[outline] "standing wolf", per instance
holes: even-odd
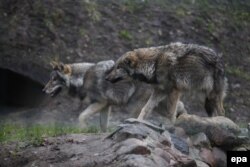
[[[224,66],[221,57],[211,49],[203,46],[192,44],[172,43],[168,45],[156,47],[136,49],[126,53],[118,59],[113,70],[108,75],[106,79],[114,83],[128,76],[152,84],[154,88],[154,90],[145,106],[142,109],[138,118],[142,119],[156,107],[162,100],[166,99],[167,103],[167,107],[166,109],[171,116],[171,121],[175,123],[176,115],[176,110],[177,104],[182,93],[187,90],[196,90],[205,93],[205,108],[208,116],[219,115],[224,115],[223,101],[227,85],[225,76],[224,75]]]
[[[110,82],[105,80],[106,74],[111,71],[114,66],[114,61],[111,60],[107,61],[103,61],[96,64],[92,63],[85,63],[65,64],[52,62],[54,63],[50,64],[54,67],[50,77],[50,81],[45,85],[44,91],[54,97],[64,87],[69,88],[69,93],[77,95],[81,98],[83,98],[85,94],[90,99],[92,103],[80,114],[79,119],[81,125],[84,125],[85,120],[92,115],[97,112],[101,112],[100,119],[100,125],[102,131],[106,131],[108,124],[108,117],[111,110],[111,107],[113,104],[118,105],[127,104],[129,100],[135,91],[135,85],[133,81],[128,78],[114,84]]]

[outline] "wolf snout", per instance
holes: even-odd
[[[46,92],[46,88],[45,86],[42,90],[42,92]]]

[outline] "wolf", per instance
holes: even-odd
[[[224,67],[222,56],[218,54],[210,48],[195,44],[185,44],[178,42],[162,46],[136,49],[125,53],[116,61],[115,66],[110,73],[106,76],[106,80],[115,83],[129,76],[134,79],[151,84],[153,87],[153,91],[148,101],[142,109],[138,119],[144,119],[162,100],[166,101],[166,109],[168,114],[170,114],[170,120],[174,123],[176,119],[176,110],[178,102],[182,94],[189,90],[200,92],[205,95],[205,109],[209,117],[217,115],[226,115],[223,106],[223,100],[226,94],[227,84],[227,80],[225,76]]]
[[[90,99],[91,103],[80,115],[79,118],[80,125],[85,126],[85,122],[87,118],[96,113],[100,111],[100,124],[101,130],[105,132],[107,130],[109,115],[112,109],[112,105],[126,105],[136,91],[136,87],[133,81],[129,78],[121,81],[114,84],[106,80],[105,79],[106,74],[113,68],[115,64],[113,60],[108,60],[95,63],[86,63],[88,62],[80,63],[66,64],[54,62],[51,63],[53,70],[50,75],[50,79],[43,89],[44,92],[52,96],[56,96],[63,88],[67,88],[70,94],[78,97],[82,99],[87,96]]]

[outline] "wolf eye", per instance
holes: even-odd
[[[128,65],[131,65],[131,60],[130,59],[126,59],[125,63]]]

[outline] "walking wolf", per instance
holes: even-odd
[[[84,126],[86,119],[95,113],[99,112],[101,113],[100,120],[100,124],[102,131],[106,131],[108,124],[108,117],[113,105],[118,105],[127,104],[129,100],[134,93],[136,88],[135,85],[131,79],[126,79],[121,81],[114,84],[110,82],[105,80],[105,76],[113,67],[115,63],[111,60],[107,61],[103,61],[96,63],[80,63],[68,64],[58,63],[52,62],[53,69],[49,81],[44,88],[44,91],[54,97],[64,87],[68,88],[70,94],[78,95],[79,98],[86,96],[90,99],[92,103],[80,114],[79,119],[80,124]]]
[[[225,96],[227,85],[226,79],[224,75],[224,67],[221,56],[219,55],[213,50],[207,47],[193,44],[172,43],[168,45],[156,47],[135,49],[126,53],[119,58],[111,72],[107,75],[106,79],[114,83],[123,79],[129,76],[133,78],[153,85],[154,89],[147,103],[142,109],[138,118],[142,119],[156,107],[162,100],[166,99],[167,103],[167,111],[171,116],[171,121],[175,123],[177,104],[182,93],[188,90],[196,90],[205,94],[205,108],[208,116],[219,115],[224,115],[223,100]]]

